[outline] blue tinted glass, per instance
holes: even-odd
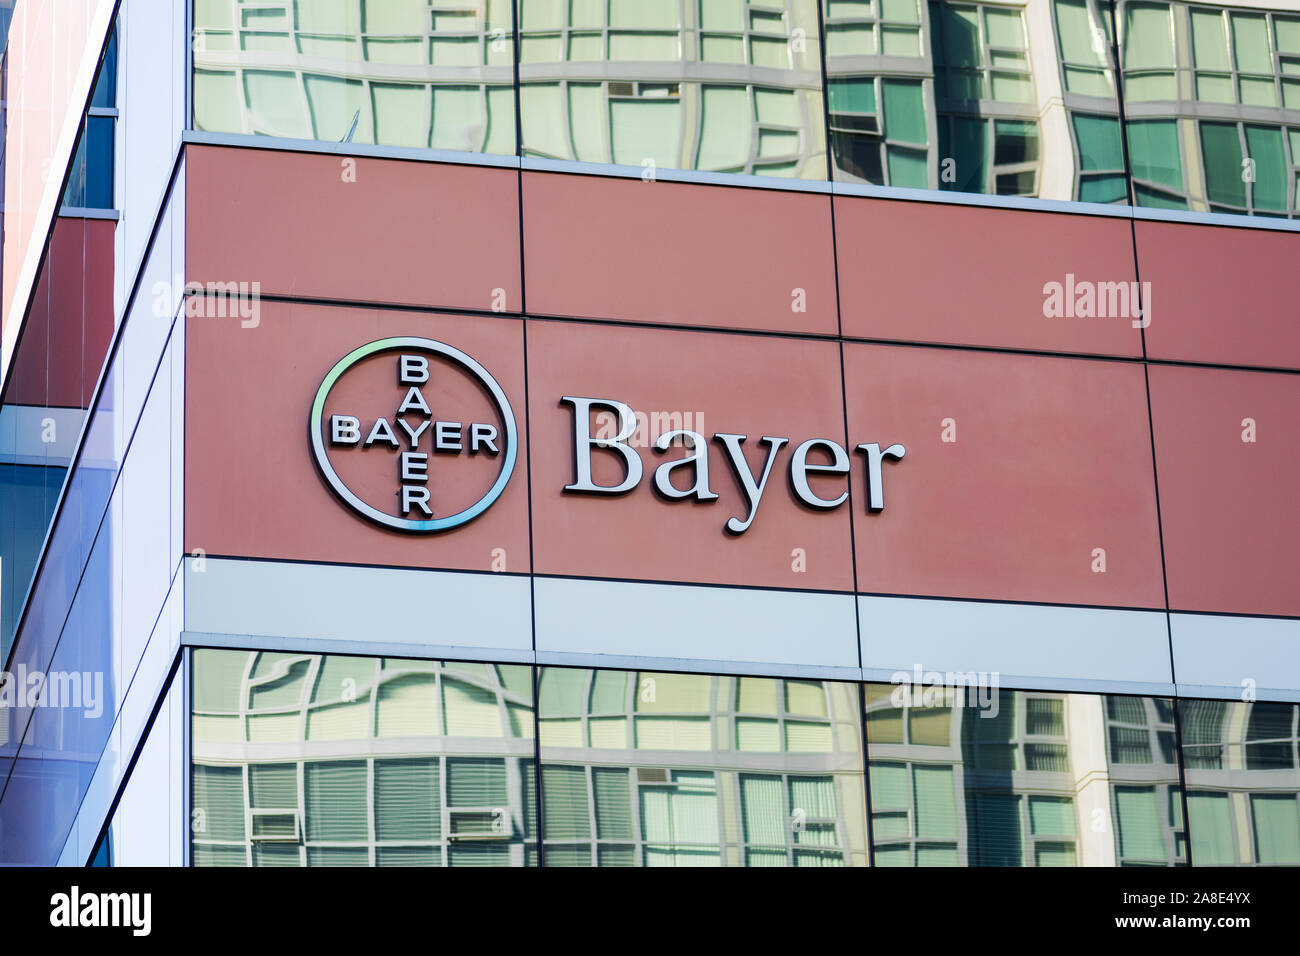
[[[94,108],[112,108],[116,106],[117,63],[117,36],[115,31],[110,37],[90,104]]]

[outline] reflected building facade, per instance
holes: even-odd
[[[1184,753],[1188,794],[1188,814],[1193,853],[1200,864],[1223,866],[1300,864],[1300,827],[1297,823],[1297,801],[1300,797],[1300,761],[1297,757],[1299,707],[1272,703],[1199,700],[1181,702],[1180,709],[1185,736]]]
[[[201,649],[194,653],[192,864],[204,866],[866,866],[1111,866],[1186,866],[1189,832],[1201,865],[1300,864],[1296,706],[985,689],[985,700],[971,703],[969,689],[658,672],[523,666]],[[865,831],[868,777],[872,850]],[[1175,705],[1187,736],[1179,747]],[[864,773],[863,704],[869,773]],[[539,816],[545,856],[536,848]]]
[[[1126,40],[1123,67],[1126,119],[1136,202],[1143,206],[1288,217],[1295,217],[1297,169],[1300,164],[1300,15],[1295,11],[1120,1],[1118,9]]]
[[[867,864],[860,715],[857,686],[823,681],[555,668],[540,670],[540,708],[543,827],[547,866],[863,866]]]
[[[565,161],[815,179],[909,188],[1270,216],[1293,217],[1300,131],[1300,12],[1126,0],[1029,0],[1023,4],[901,0],[519,0],[517,86],[511,4],[500,0],[460,4],[300,4],[246,8],[233,0],[199,0],[195,9],[194,123],[200,130],[513,155],[515,111],[520,111],[522,156]],[[1116,87],[1115,63],[1122,50],[1121,88]],[[1120,135],[1122,94],[1126,139]]]
[[[877,865],[1064,866],[1166,866],[1186,863],[1186,840],[1171,701],[1165,699],[1001,691],[994,706],[970,706],[949,688],[937,694],[947,706],[932,704],[892,685],[868,685],[868,745],[871,757],[873,835]]]
[[[531,668],[509,665],[205,650],[194,655],[193,768],[193,865],[222,866],[536,866],[536,775]]]

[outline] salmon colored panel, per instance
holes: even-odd
[[[62,217],[58,218],[10,375],[5,402],[13,404],[73,408],[88,408],[114,330],[113,295],[115,221]],[[51,361],[51,345],[56,355]]]
[[[1135,223],[1139,266],[1143,281],[1151,283],[1154,307],[1146,334],[1149,358],[1269,367],[1300,368],[1300,323],[1296,322],[1300,290],[1300,236],[1293,232],[1140,221]]]
[[[186,328],[186,550],[218,555],[450,569],[529,571],[528,519],[524,406],[523,328],[519,320],[262,302],[257,327],[243,328],[239,319],[189,317]],[[343,503],[318,472],[309,439],[311,405],[324,378],[340,359],[367,343],[398,336],[429,338],[455,347],[481,363],[505,391],[519,425],[518,460],[501,496],[483,515],[457,528],[429,535],[389,529],[367,519]],[[388,354],[386,364],[346,374],[331,392],[325,414],[355,414],[368,432],[379,414],[392,418],[407,390],[397,383],[395,356]],[[433,514],[449,515],[478,499],[490,487],[500,462],[470,455],[429,455]],[[398,453],[378,445],[331,452],[331,459],[350,488],[375,507],[397,510]],[[436,421],[483,422],[491,407],[469,379],[438,365],[422,391]],[[431,428],[420,435],[418,447],[429,453]]]
[[[1300,478],[1300,379],[1295,375],[1164,366],[1150,368],[1151,397],[1170,602],[1171,609],[1300,616],[1300,592],[1296,571],[1300,564],[1300,512],[1295,505]]]
[[[858,587],[863,592],[1150,608],[1163,607],[1161,559],[1143,369],[1140,364],[968,351],[846,344],[845,349],[849,426],[856,442],[903,443],[906,457],[882,465],[884,508],[873,515],[854,507]],[[865,500],[865,456],[857,454],[853,471],[855,502]]]
[[[517,172],[506,169],[243,148],[188,146],[187,151],[187,280],[205,282],[260,282],[264,294],[516,312],[520,309]]]
[[[524,242],[529,313],[604,318],[696,326],[834,334],[837,328],[830,199],[818,194],[617,178],[524,172],[523,177]]]
[[[540,573],[773,587],[852,590],[848,504],[832,512],[815,512],[795,501],[789,486],[789,464],[794,446],[812,437],[844,441],[839,355],[836,343],[733,334],[662,330],[529,320],[528,333],[535,569]],[[644,428],[635,447],[645,470],[639,485],[624,495],[566,493],[561,489],[575,481],[575,411],[560,402],[564,396],[618,400],[636,410]],[[717,500],[664,501],[653,488],[654,471],[663,462],[688,457],[684,447],[658,453],[649,445],[662,432],[684,427],[708,438],[709,485]],[[713,438],[719,432],[748,436],[742,447],[751,473],[760,478],[768,448],[758,444],[763,435],[791,439],[778,452],[752,526],[738,537],[724,530],[728,518],[748,515],[744,494],[722,445]],[[606,448],[592,451],[594,481],[614,486],[624,478],[622,459]],[[844,477],[815,476],[813,489],[829,499],[849,487]],[[670,627],[672,608],[646,608],[642,612],[662,614]],[[594,417],[593,434],[613,418]],[[676,487],[689,487],[689,475],[677,475]]]
[[[1117,218],[839,196],[834,200],[843,330],[850,337],[1136,357],[1141,355],[1140,319],[1132,302],[1135,277],[1129,221]],[[1049,282],[1060,285],[1060,308],[1050,301]],[[1101,288],[1107,317],[1099,317],[1098,285],[1124,283]],[[1071,290],[1076,308],[1068,308],[1065,301]]]

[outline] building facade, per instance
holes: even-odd
[[[1300,864],[1300,295],[1300,7],[1119,0],[273,0],[19,0],[0,7],[5,28],[2,394],[0,401],[0,862],[15,864],[626,866],[1240,866]]]

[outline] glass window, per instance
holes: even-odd
[[[688,169],[809,179],[826,178],[820,48],[816,0],[729,0],[613,0],[609,3],[552,3],[548,0],[519,0],[522,147],[523,155],[648,168]]]
[[[1300,37],[1295,16],[1273,11],[1247,11],[1181,3],[1159,4],[1136,0],[1120,0],[1125,97],[1130,105],[1128,139],[1133,162],[1134,200],[1140,205],[1214,212],[1287,217],[1295,214],[1297,156],[1284,123],[1292,118],[1278,108],[1300,109]],[[1170,163],[1177,152],[1182,165]]]
[[[114,209],[115,151],[116,125],[118,114],[116,99],[117,75],[117,35],[115,30],[110,35],[70,167],[62,203],[64,207],[95,209]]]
[[[490,0],[457,8],[431,7],[423,1],[359,0],[355,3],[299,3],[269,7],[241,0],[196,0],[194,11],[193,124],[198,130],[488,153],[515,154],[514,50],[510,0]]]
[[[1171,120],[1146,120],[1127,122],[1127,132],[1134,184],[1139,205],[1169,208],[1187,208],[1187,203],[1183,196],[1184,185],[1179,141],[1176,122]]]
[[[1125,95],[1126,100],[1170,100],[1177,99],[1172,17],[1170,8],[1167,4],[1128,3],[1125,8],[1124,30],[1122,36]]]
[[[1257,212],[1275,212],[1285,214],[1287,210],[1288,164],[1282,130],[1276,127],[1246,125],[1244,130],[1251,167],[1247,182],[1250,188],[1252,209]]]
[[[1078,200],[1107,203],[1126,201],[1127,196],[1123,155],[1118,119],[1114,117],[1075,113],[1072,118],[1079,156]]]
[[[1065,91],[1082,96],[1114,99],[1114,88],[1110,50],[1112,38],[1110,18],[1104,6],[1100,6],[1093,0],[1055,0],[1053,7],[1061,59]]]
[[[548,866],[826,866],[867,864],[858,687],[830,682],[546,667],[539,677],[545,859]]]
[[[1173,710],[1170,700],[952,687],[925,689],[870,683],[865,689],[874,854],[877,865],[1022,866],[1174,865],[1185,861],[1183,817],[1173,742]]]
[[[464,865],[489,866],[532,865],[536,858],[532,670],[526,666],[224,650],[196,650],[193,656],[193,857],[195,865]]]
[[[1297,751],[1300,735],[1300,705],[1282,703],[1184,700],[1177,703],[1184,732],[1183,756],[1188,794],[1188,812],[1193,866],[1300,865],[1300,762]]]
[[[0,462],[0,653],[6,661],[46,535],[67,471],[65,465],[53,463],[46,465]],[[14,369],[20,368],[24,352],[15,353]]]
[[[1246,208],[1246,187],[1244,177],[1243,153],[1238,126],[1234,124],[1203,122],[1200,126],[1201,145],[1205,171],[1207,195],[1212,204],[1220,207],[1214,211],[1237,211]]]
[[[910,3],[897,8],[885,3],[878,19],[871,5],[826,2],[830,133],[835,177],[840,181],[991,194],[1039,196],[1044,158],[1039,147],[1039,116],[1045,108],[1031,70],[1024,13],[1019,7],[931,0],[902,27],[903,11],[914,9]],[[922,41],[909,40],[906,50],[890,43],[896,29]]]

